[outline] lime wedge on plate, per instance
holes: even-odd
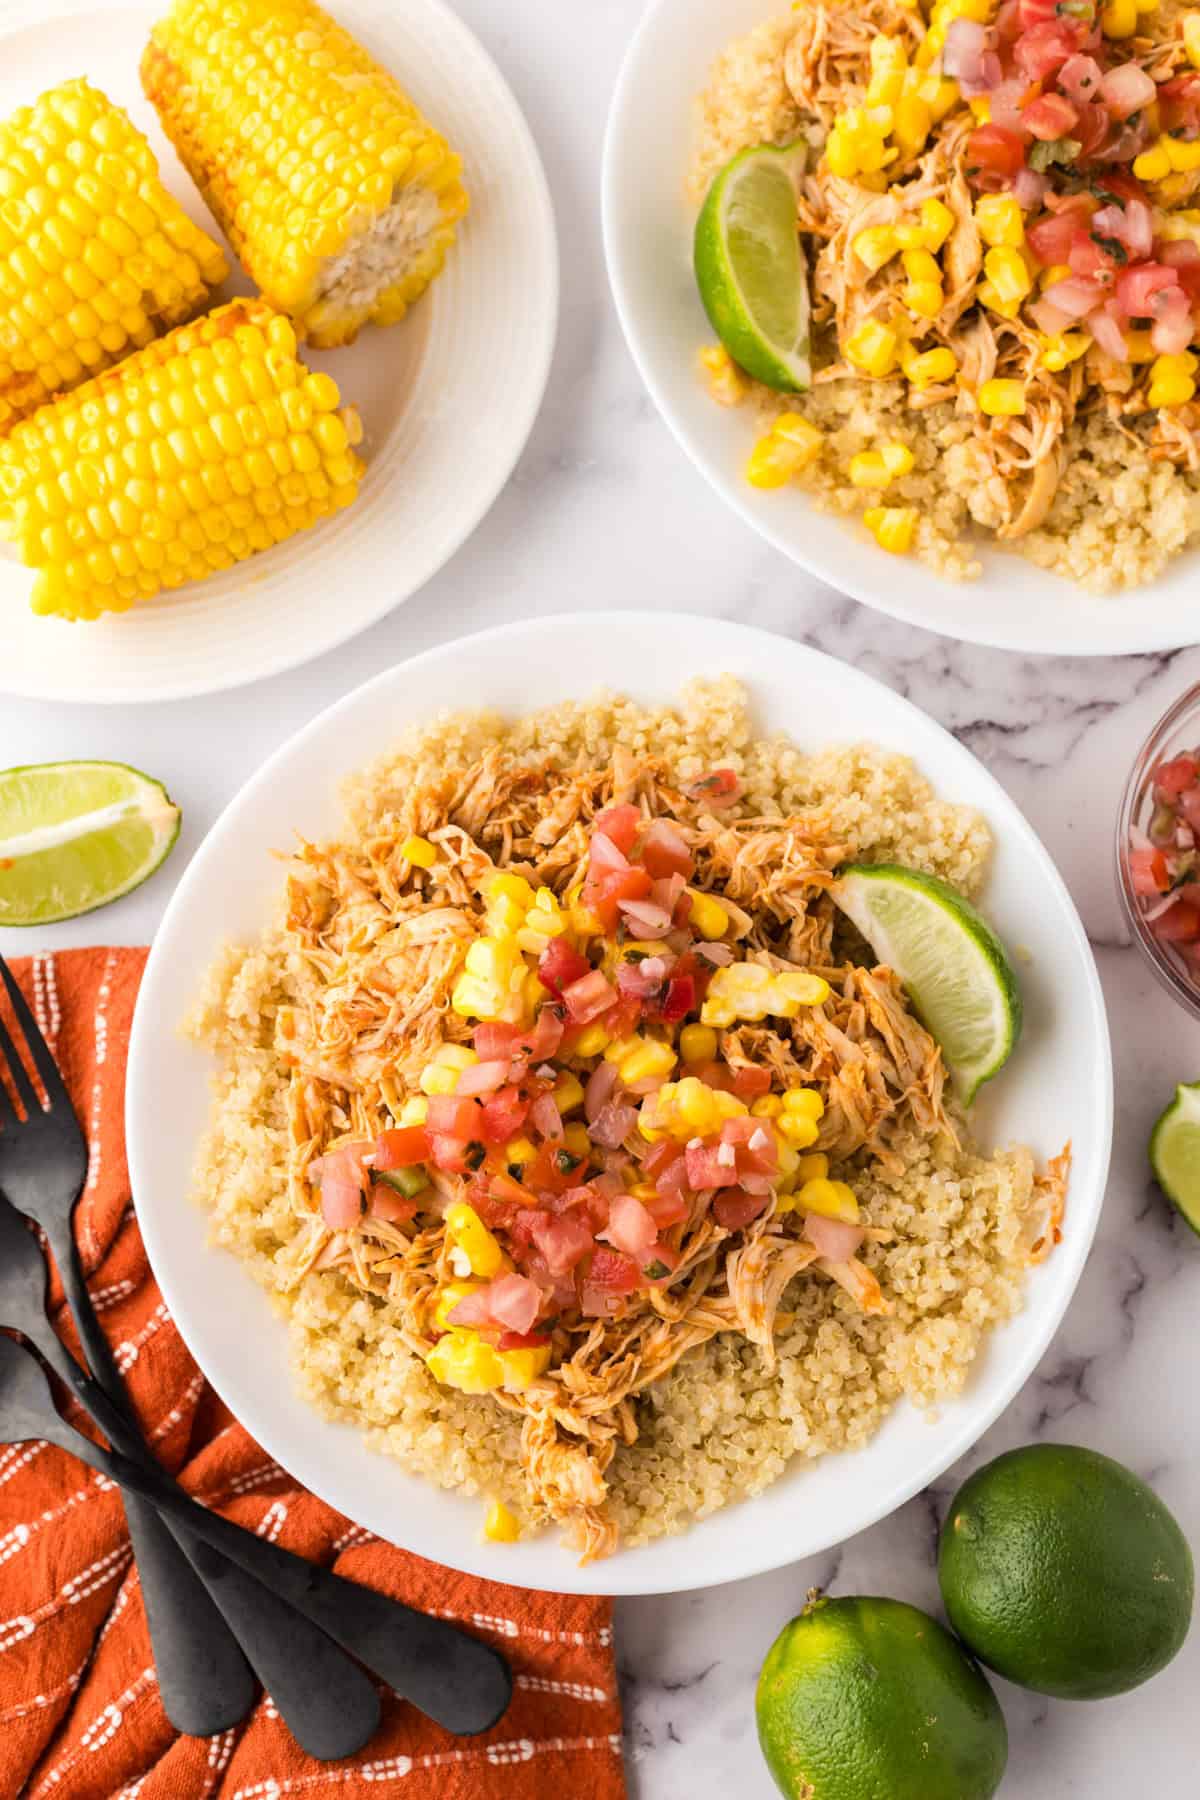
[[[805,146],[777,149],[759,145],[737,154],[715,178],[696,223],[693,264],[701,298],[713,326],[733,360],[746,372],[773,389],[803,391],[811,384],[808,279],[797,227],[795,181],[804,168]]]
[[[833,898],[867,940],[877,958],[899,975],[920,1018],[940,1045],[946,1065],[963,1100],[969,1104],[980,1084],[998,1073],[1019,1039],[1023,1011],[1016,978],[1000,942],[980,914],[957,891],[933,876],[896,865],[852,865],[844,869],[833,890]]]
[[[1150,1138],[1148,1152],[1155,1178],[1167,1197],[1194,1231],[1200,1234],[1200,1082],[1177,1085],[1174,1099],[1158,1119]]]
[[[71,918],[111,902],[138,886],[162,863],[178,836],[181,815],[161,784],[123,763],[75,761],[19,767],[0,772],[0,926],[30,926]]]

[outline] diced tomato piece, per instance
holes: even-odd
[[[1079,230],[1077,214],[1073,213],[1047,213],[1025,229],[1027,242],[1038,262],[1047,267],[1065,264]]]
[[[679,1022],[696,1006],[696,989],[694,979],[689,975],[671,977],[661,1007],[661,1017],[668,1022]]]
[[[1185,754],[1181,754],[1160,764],[1153,772],[1153,781],[1157,797],[1165,801],[1174,801],[1186,789],[1196,784],[1198,767],[1196,760]]]
[[[1018,16],[1021,33],[1027,32],[1039,25],[1056,21],[1060,16],[1058,0],[1018,0]]]
[[[517,1087],[510,1085],[499,1090],[483,1104],[481,1130],[486,1142],[493,1145],[505,1143],[519,1132],[524,1124],[530,1108],[530,1101],[522,1095]]]
[[[763,1097],[770,1091],[772,1080],[770,1072],[755,1065],[748,1064],[737,1067],[733,1073],[733,1091],[738,1098],[748,1103]]]
[[[592,1255],[586,1276],[587,1285],[616,1294],[626,1294],[634,1291],[640,1284],[640,1272],[633,1259],[621,1252],[599,1246]]]
[[[1167,892],[1170,884],[1170,877],[1166,858],[1162,850],[1134,848],[1129,851],[1128,862],[1131,884],[1135,893],[1143,897],[1155,897]]]
[[[513,1177],[501,1171],[489,1174],[487,1182],[487,1191],[492,1199],[522,1208],[537,1209],[537,1198],[534,1192]]]
[[[475,1172],[486,1158],[486,1148],[481,1141],[435,1132],[431,1132],[431,1159],[438,1168],[451,1173],[465,1174]]]
[[[569,984],[562,992],[571,1022],[578,1024],[586,1024],[615,1005],[617,998],[616,990],[600,970],[589,970],[587,975]]]
[[[1194,834],[1200,832],[1200,788],[1193,787],[1185,790],[1178,798],[1178,807],[1184,819]]]
[[[1095,237],[1084,231],[1076,231],[1069,247],[1066,260],[1073,273],[1081,278],[1093,280],[1106,287],[1111,287],[1117,260]]]
[[[542,1144],[535,1159],[523,1170],[522,1181],[532,1192],[559,1194],[579,1185],[586,1166],[586,1160],[578,1157],[562,1143],[549,1141]]]
[[[580,980],[590,972],[590,966],[586,958],[567,941],[564,934],[551,939],[538,961],[537,971],[540,982],[553,994],[560,997],[564,988]],[[478,1049],[478,1029],[475,1042]]]
[[[642,822],[642,815],[636,806],[629,804],[620,804],[608,808],[599,813],[594,820],[594,829],[599,830],[627,857],[630,853]]]
[[[607,931],[611,932],[617,924],[619,901],[645,899],[650,893],[653,883],[649,872],[641,866],[631,865],[597,875],[590,872],[584,883],[581,895],[582,904],[596,914]]]
[[[688,1068],[688,1073],[693,1074],[706,1085],[719,1090],[732,1093],[734,1080],[733,1072],[725,1062],[714,1060]]]
[[[531,1349],[549,1346],[553,1342],[549,1333],[535,1330],[524,1333],[506,1330],[500,1334],[497,1348],[502,1351]]]
[[[657,1226],[646,1206],[635,1197],[627,1194],[619,1194],[611,1203],[608,1223],[602,1235],[617,1248],[632,1256],[641,1263],[657,1238]]]
[[[521,1033],[520,1027],[508,1023],[487,1021],[476,1024],[473,1034],[473,1046],[481,1061],[499,1060],[516,1054],[516,1045]]]
[[[1200,908],[1185,900],[1181,900],[1151,923],[1151,929],[1163,942],[1190,943],[1200,939]]]
[[[734,803],[741,796],[743,785],[733,768],[723,767],[708,772],[687,785],[684,791],[689,799],[723,807]]]
[[[481,1103],[476,1098],[460,1098],[454,1095],[434,1095],[429,1100],[427,1120],[428,1133],[452,1136],[467,1139],[479,1135],[483,1109]]]
[[[722,1142],[735,1144],[738,1171],[742,1175],[774,1174],[778,1166],[778,1153],[776,1135],[758,1119],[743,1116],[726,1121],[722,1129]]]
[[[587,1220],[577,1210],[560,1214],[538,1213],[528,1222],[533,1241],[543,1257],[552,1276],[559,1276],[573,1269],[594,1246],[593,1233]]]
[[[1189,240],[1172,241],[1155,245],[1155,259],[1176,271],[1180,283],[1193,305],[1200,297],[1200,247]]]
[[[1070,136],[1078,120],[1077,108],[1063,95],[1056,93],[1044,93],[1024,107],[1021,114],[1022,124],[1037,139],[1048,142]],[[1056,60],[1049,67],[1059,67],[1074,53],[1073,46],[1059,42],[1055,47]],[[1037,71],[1027,70],[1032,79],[1040,79],[1050,70],[1046,68]],[[1019,63],[1028,40],[1022,40],[1017,47],[1016,55]],[[1044,61],[1047,54],[1044,50],[1039,60]]]
[[[369,1198],[369,1208],[371,1215],[390,1223],[398,1224],[410,1222],[419,1209],[417,1200],[398,1193],[383,1183],[374,1183]]]
[[[669,1245],[659,1243],[653,1246],[642,1265],[643,1276],[651,1287],[661,1287],[669,1284],[682,1256],[681,1251]]]
[[[1022,139],[1016,132],[1000,126],[985,124],[972,131],[967,142],[967,173],[977,170],[986,171],[1007,178],[1012,178],[1025,163],[1025,148]]]
[[[759,1216],[766,1208],[770,1196],[748,1194],[738,1187],[717,1195],[713,1203],[713,1213],[718,1224],[728,1231],[739,1230]]]
[[[468,1201],[483,1223],[493,1230],[512,1231],[518,1211],[511,1202],[494,1198],[484,1189],[474,1187],[468,1191]]]
[[[670,1226],[687,1218],[691,1206],[677,1188],[674,1192],[659,1191],[642,1202],[660,1232]]]
[[[687,879],[693,871],[693,859],[686,842],[676,827],[667,820],[657,819],[650,825],[642,850],[642,862],[655,880],[678,874]]]
[[[685,1155],[688,1185],[696,1191],[732,1186],[736,1185],[739,1177],[736,1149],[732,1157],[721,1155],[722,1145],[713,1143],[686,1147]]]
[[[680,1154],[677,1144],[669,1139],[662,1139],[651,1146],[643,1160],[641,1165],[648,1179],[654,1181]]]
[[[1121,271],[1116,283],[1116,298],[1128,318],[1147,318],[1155,316],[1155,296],[1180,284],[1176,270],[1154,262],[1146,262]]]
[[[428,1161],[431,1152],[430,1135],[425,1125],[392,1128],[382,1133],[376,1141],[373,1167],[382,1172],[411,1166]]]

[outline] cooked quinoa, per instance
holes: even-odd
[[[1007,420],[982,420],[965,377],[923,393],[899,375],[868,379],[844,361],[847,330],[862,316],[840,290],[855,225],[841,225],[842,193],[825,228],[841,227],[829,242],[807,233],[822,211],[815,172],[835,108],[863,101],[873,34],[918,39],[926,30],[925,13],[896,0],[801,0],[793,10],[768,19],[723,50],[696,105],[696,131],[686,190],[693,206],[700,206],[713,178],[736,153],[752,145],[807,142],[811,151],[800,220],[814,301],[813,388],[799,395],[772,391],[706,350],[699,372],[720,405],[741,408],[748,425],[738,453],[743,459],[781,413],[799,413],[825,435],[818,458],[792,477],[818,509],[858,519],[870,507],[917,509],[911,551],[944,577],[961,581],[979,576],[984,543],[1015,550],[1097,594],[1148,583],[1200,535],[1200,410],[1195,401],[1148,411],[1145,366],[1119,366],[1092,350],[1077,369],[1087,375],[1078,393],[1069,372],[1050,377],[1037,366],[1035,335],[1023,316],[1011,326],[984,308],[969,309],[950,326],[912,316],[919,351],[950,340],[961,350],[977,317],[1011,359],[1026,358],[1031,395],[1044,391],[1048,420],[1066,403],[1067,421],[1059,439],[1051,432],[1035,455],[1040,468],[1057,453],[1060,475],[1044,517],[1013,530],[1030,485],[1024,463],[1013,461]],[[1141,60],[1164,76],[1185,67],[1179,24],[1187,8],[1164,0],[1153,14],[1139,14],[1138,34],[1149,36]],[[899,176],[921,194],[937,192],[956,205],[947,167],[962,156],[962,107],[947,120],[948,152],[933,141]],[[911,450],[914,466],[882,492],[855,487],[848,478],[849,459],[887,443]],[[1171,178],[1188,188],[1168,204],[1194,206],[1200,174]],[[885,197],[862,190],[858,196],[874,223],[887,216],[872,205]],[[826,35],[847,18],[846,42],[833,50]],[[821,92],[823,118],[799,101]],[[882,319],[885,295],[872,294],[868,303]],[[896,257],[877,280],[899,279]],[[1047,422],[1029,415],[1031,434]],[[845,91],[831,97],[835,74]]]
[[[784,1292],[773,1365],[745,1336],[725,1330],[689,1353],[637,1399],[638,1442],[619,1445],[607,1470],[609,1513],[625,1544],[642,1544],[768,1486],[795,1456],[809,1458],[864,1445],[899,1397],[931,1409],[959,1392],[988,1329],[1019,1310],[1026,1266],[1048,1245],[1063,1190],[1060,1170],[1038,1177],[1030,1150],[1019,1146],[988,1155],[972,1147],[956,1114],[962,1148],[945,1135],[903,1140],[892,1172],[865,1158],[843,1170],[876,1234],[860,1252],[893,1308],[889,1316],[868,1316],[836,1285],[798,1276]],[[292,1359],[302,1391],[321,1413],[362,1427],[368,1442],[439,1485],[506,1501],[527,1531],[546,1522],[522,1470],[520,1416],[438,1383],[409,1345],[398,1306],[358,1288],[340,1269],[301,1268],[301,1228],[288,1197],[288,1073],[277,1049],[276,1026],[298,990],[296,952],[279,922],[258,943],[229,947],[211,972],[187,1029],[217,1056],[214,1111],[196,1163],[196,1196],[210,1214],[212,1242],[241,1259],[288,1320]],[[406,734],[393,753],[347,785],[349,832],[366,840],[430,771],[466,766],[492,746],[527,763],[606,764],[616,750],[660,758],[684,780],[718,764],[736,770],[744,786],[741,808],[767,819],[827,811],[854,858],[907,862],[976,895],[984,879],[990,842],[986,824],[975,810],[939,800],[908,758],[862,744],[807,753],[781,737],[756,737],[740,685],[729,677],[686,687],[677,707],[652,711],[608,695],[508,722],[495,715],[455,715]]]

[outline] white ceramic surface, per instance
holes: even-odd
[[[297,537],[226,572],[88,626],[33,616],[26,603],[33,576],[0,544],[0,614],[5,620],[0,689],[37,698],[111,703],[171,699],[229,687],[284,669],[331,649],[417,591],[455,551],[495,501],[524,445],[544,390],[556,328],[558,273],[553,213],[539,155],[516,100],[489,55],[443,0],[407,0],[400,8],[363,0],[338,0],[332,10],[394,73],[462,155],[473,206],[441,278],[398,327],[365,329],[350,349],[305,356],[312,366],[327,369],[363,415],[368,471],[356,504]],[[130,6],[98,0],[5,0],[0,11],[0,118],[61,80],[83,74],[128,111],[156,150],[164,179],[199,223],[220,235],[162,133],[138,80],[139,57],[162,4]],[[222,296],[252,290],[233,259],[235,275]]]
[[[700,1587],[780,1566],[825,1548],[889,1513],[968,1449],[1022,1385],[1044,1350],[1074,1291],[1099,1215],[1108,1162],[1111,1121],[1111,1073],[1107,1028],[1095,968],[1076,912],[1045,850],[1006,795],[970,754],[921,713],[874,680],[800,645],[736,625],[646,613],[611,613],[587,622],[565,616],[482,633],[389,670],[317,718],[271,758],[220,818],[184,875],[155,940],[137,1009],[129,1067],[127,1130],[132,1188],[145,1241],[165,1298],[198,1362],[232,1410],[279,1462],[354,1520],[429,1558],[496,1578],[559,1590],[637,1593]],[[201,972],[226,937],[248,938],[267,918],[280,878],[270,850],[338,829],[337,781],[385,749],[399,724],[466,702],[513,712],[608,685],[647,699],[669,699],[681,678],[729,670],[746,680],[761,729],[784,729],[805,747],[865,737],[912,754],[943,795],[980,805],[998,840],[984,906],[1006,940],[1025,947],[1026,1034],[1015,1060],[977,1107],[980,1136],[996,1142],[1021,1138],[1046,1157],[1071,1137],[1077,1146],[1066,1237],[1055,1255],[1030,1277],[1025,1311],[991,1339],[965,1391],[934,1423],[902,1405],[864,1452],[800,1465],[755,1501],[725,1510],[680,1536],[580,1569],[550,1533],[513,1548],[479,1544],[480,1502],[440,1493],[364,1447],[353,1429],[323,1422],[295,1395],[286,1365],[284,1328],[232,1257],[204,1249],[204,1216],[186,1200],[189,1169],[208,1108],[208,1059],[177,1035]]]
[[[629,346],[651,396],[676,437],[719,496],[763,537],[802,567],[884,613],[961,639],[1014,650],[1086,655],[1173,647],[1196,642],[1196,551],[1175,560],[1161,579],[1147,588],[1105,597],[1091,595],[1015,554],[987,550],[980,579],[963,584],[940,578],[916,559],[891,557],[860,526],[815,510],[798,491],[755,491],[744,479],[744,464],[756,434],[752,417],[713,405],[695,369],[696,350],[714,338],[696,291],[690,252],[694,212],[683,193],[693,128],[693,105],[715,55],[731,40],[783,9],[773,0],[652,0],[629,46],[611,105],[605,145],[602,204],[605,246],[613,294]]]

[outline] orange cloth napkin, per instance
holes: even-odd
[[[288,1548],[415,1605],[457,1619],[505,1651],[517,1682],[508,1714],[483,1738],[456,1740],[384,1689],[382,1726],[358,1759],[321,1764],[302,1753],[264,1695],[245,1723],[210,1740],[176,1734],[160,1704],[139,1588],[117,1490],[67,1454],[44,1445],[0,1447],[0,1796],[84,1800],[276,1800],[292,1795],[405,1800],[621,1800],[624,1793],[609,1600],[543,1594],[455,1574],[371,1536],[302,1489],[254,1443],[207,1387],[166,1310],[149,1269],[131,1202],[123,1139],[123,1088],[129,1028],[146,952],[133,949],[98,949],[37,956],[13,965],[55,1054],[90,1144],[90,1169],[75,1222],[89,1284],[149,1444],[185,1487],[245,1527],[269,1533]],[[55,1322],[74,1350],[77,1344],[56,1285]]]

